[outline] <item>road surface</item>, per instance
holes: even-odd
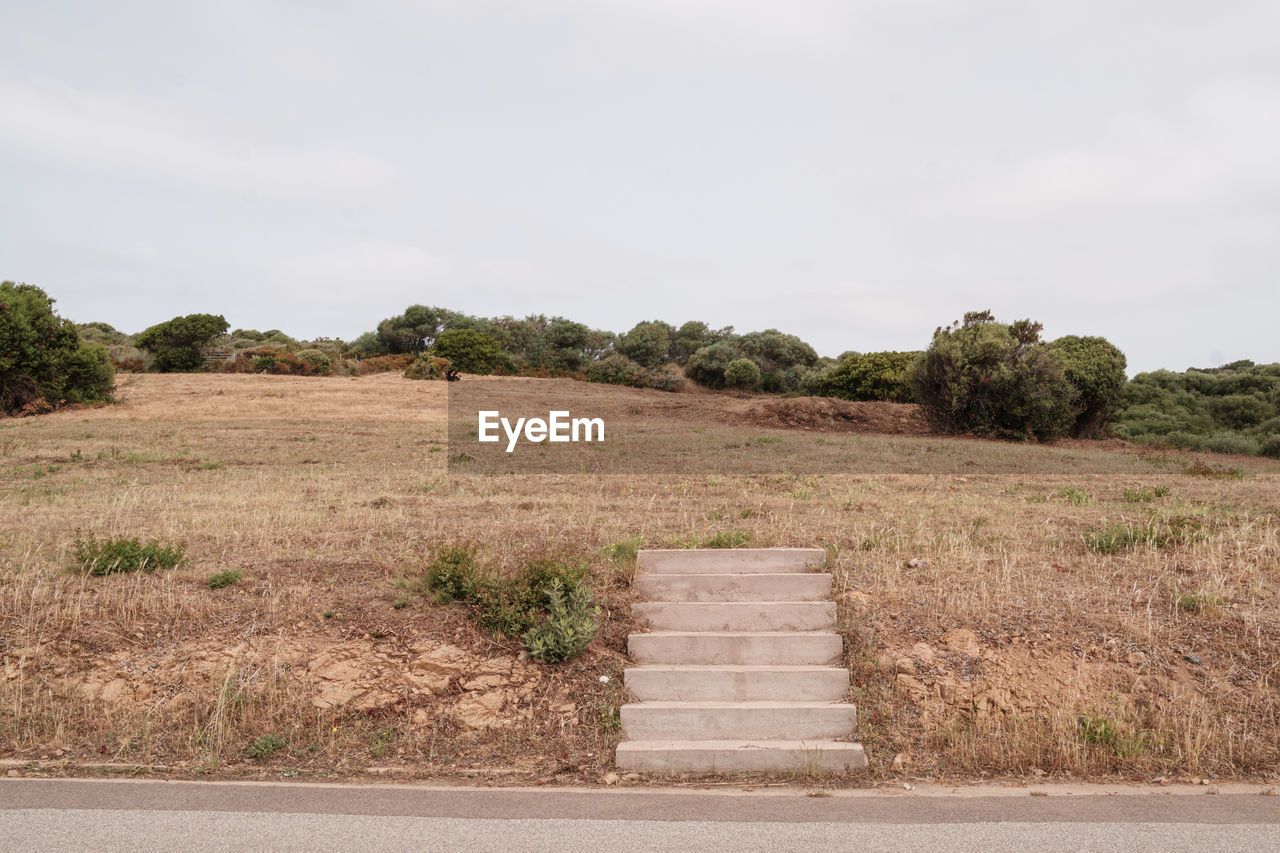
[[[0,778],[0,850],[73,850],[357,850],[540,851],[677,850],[749,851],[1012,850],[1024,851],[1109,850],[1143,851],[1280,850],[1280,798],[1252,792],[1206,796],[1203,788],[1143,789],[1139,792],[1044,788],[1033,798],[1027,790],[921,794],[854,791],[816,797],[801,791],[718,792],[641,789],[486,789],[419,786],[97,780]]]

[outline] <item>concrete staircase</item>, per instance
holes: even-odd
[[[850,673],[842,666],[842,640],[835,631],[836,615],[829,574],[811,570],[826,559],[822,549],[791,549],[649,550],[639,552],[633,612],[651,631],[629,636],[629,653],[637,666],[625,670],[625,684],[637,701],[621,708],[622,737],[616,756],[618,769],[647,772],[727,773],[744,772],[843,772],[867,766],[862,745],[838,739],[851,737],[856,725],[856,707],[845,702]]]

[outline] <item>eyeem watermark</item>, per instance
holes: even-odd
[[[499,429],[504,433],[507,441],[506,452],[512,453],[520,439],[534,443],[546,441],[554,443],[581,442],[603,442],[605,438],[605,425],[602,418],[572,418],[568,410],[554,410],[549,412],[547,418],[517,418],[514,424],[497,410],[480,410],[478,414],[478,442],[494,443],[502,441]]]

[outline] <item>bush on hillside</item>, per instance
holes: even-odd
[[[174,318],[150,327],[137,336],[134,345],[153,354],[155,369],[161,372],[199,371],[203,364],[202,349],[228,330],[228,324],[223,316],[209,314],[193,314]]]
[[[672,330],[669,324],[660,321],[640,322],[617,340],[617,352],[644,368],[654,368],[671,360]]]
[[[1121,403],[1126,377],[1127,360],[1120,350],[1102,337],[1065,336],[1050,343],[1050,351],[1062,367],[1064,379],[1076,390],[1075,419],[1070,431],[1074,437],[1097,436],[1105,430],[1116,413]]]
[[[912,383],[912,366],[923,354],[919,352],[901,352],[888,351],[845,355],[837,364],[819,375],[810,385],[812,394],[856,401],[885,401],[907,403],[915,401],[915,392]]]
[[[52,307],[54,303],[43,290],[34,286],[6,281],[0,284],[0,412],[11,414],[46,411],[61,405],[110,401],[114,382],[114,373],[105,348],[95,344],[83,345],[73,323],[56,315]]]
[[[497,343],[492,335],[487,332],[476,329],[452,329],[440,333],[430,350],[434,356],[447,359],[453,370],[464,373],[477,374],[487,374],[492,372],[499,362],[500,353]]]
[[[329,353],[316,348],[306,348],[295,353],[298,359],[311,365],[315,375],[329,375],[333,372],[334,362]]]
[[[405,371],[403,375],[406,379],[417,380],[447,380],[451,371],[448,359],[423,353],[416,358]]]
[[[1139,374],[1124,387],[1120,412],[1115,417],[1115,433],[1139,443],[1226,453],[1272,455],[1272,449],[1280,444],[1280,364],[1258,365],[1248,361],[1239,361],[1217,368],[1191,369],[1182,373],[1162,370]]]
[[[755,362],[748,358],[738,358],[729,363],[724,370],[724,384],[728,387],[744,391],[755,390],[761,383],[761,371]]]
[[[997,323],[988,311],[967,313],[963,321],[936,330],[931,345],[913,371],[913,381],[924,412],[934,426],[945,432],[964,432],[1001,438],[1046,440],[1066,434],[1073,425],[1076,394],[1047,345],[1040,340],[1041,325],[1025,319],[1011,324]]]

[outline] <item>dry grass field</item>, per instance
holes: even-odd
[[[238,375],[122,375],[118,405],[0,422],[0,755],[36,772],[84,772],[96,765],[149,767],[148,772],[314,778],[380,773],[440,779],[482,774],[511,784],[598,780],[611,766],[627,631],[628,566],[602,556],[601,548],[638,537],[649,547],[696,546],[714,539],[760,546],[819,545],[829,550],[871,772],[847,783],[902,777],[1274,777],[1280,764],[1280,465],[1266,460],[1144,453],[1117,443],[1029,447],[922,436],[907,412],[830,417],[811,403],[565,386],[619,417],[662,403],[672,431],[715,428],[716,446],[766,457],[781,444],[805,440],[809,474],[450,476],[446,471],[446,385],[385,375],[320,379]],[[469,542],[489,565],[508,572],[539,555],[589,560],[605,626],[585,655],[549,668],[521,658],[518,645],[479,630],[459,605],[436,605],[412,588],[436,548]],[[123,535],[186,545],[186,560],[171,572],[95,577],[73,571],[74,541]],[[980,453],[985,460],[1017,455],[1018,474],[853,474],[838,462],[852,441],[866,453]],[[225,569],[242,571],[240,583],[212,590],[207,579]],[[900,436],[861,435],[862,428],[893,428]]]

